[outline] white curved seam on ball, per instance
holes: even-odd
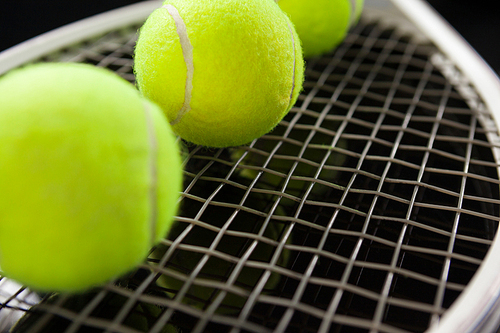
[[[177,9],[172,5],[167,4],[161,7],[165,8],[169,14],[173,19],[176,26],[177,33],[179,37],[184,60],[187,69],[186,78],[184,102],[182,108],[178,112],[176,118],[170,123],[172,126],[180,122],[183,116],[188,113],[191,109],[190,105],[193,87],[193,76],[194,72],[193,53],[193,47],[187,33],[187,28]]]
[[[349,28],[351,28],[354,24],[356,17],[357,4],[357,0],[350,0],[351,8],[351,14],[349,20]]]
[[[151,113],[150,105],[144,102],[143,101],[144,110],[146,121],[149,149],[150,147],[149,162],[149,170],[151,181],[149,188],[149,196],[151,213],[150,214],[151,242],[151,246],[153,246],[155,242],[156,236],[156,232],[158,213],[157,208],[158,172],[157,168],[158,146],[157,139],[156,139],[154,123]]]
[[[293,66],[292,88],[291,91],[289,104],[287,108],[288,109],[290,108],[290,104],[292,101],[295,88],[296,65],[297,60],[296,57],[296,43],[292,26],[291,26],[290,22],[287,22],[291,35],[292,39],[292,43],[294,59]]]

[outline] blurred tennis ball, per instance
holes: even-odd
[[[224,283],[235,268],[237,262],[244,252],[249,249],[253,239],[242,236],[224,235],[215,250],[228,256],[233,260],[212,255],[198,274],[196,278],[212,281],[212,283]],[[284,224],[271,220],[263,235],[269,242],[260,241],[254,249],[248,260],[269,263],[276,249],[272,242],[278,242],[283,232]],[[188,250],[178,249],[167,263],[167,269],[172,270],[188,276],[195,268],[203,257],[204,253]],[[220,292],[218,288],[199,285],[194,282],[182,302],[198,308],[207,308]],[[256,234],[262,226],[264,217],[253,215],[240,211],[231,223],[229,230],[245,233]],[[182,244],[192,245],[203,248],[209,248],[216,237],[215,231],[196,225],[183,240]],[[234,285],[249,291],[253,290],[264,272],[262,268],[244,266],[236,279]],[[222,314],[236,313],[243,307],[247,299],[234,293],[228,292],[216,312]],[[158,285],[167,289],[173,298],[186,282],[166,274],[162,274],[157,281]],[[215,208],[204,213],[201,219],[209,224],[220,228],[226,223],[227,217],[224,212]],[[269,202],[265,196],[253,193],[244,205],[262,211]],[[281,275],[276,272],[272,272],[264,286],[263,293],[273,293],[281,280]],[[186,223],[179,223],[174,224],[168,238],[174,240],[186,229]],[[282,252],[276,265],[282,267],[286,267],[290,256],[290,251],[285,248]],[[159,245],[151,255],[152,259],[160,260],[168,249],[166,245]],[[182,206],[183,210],[192,212],[199,209],[194,203],[184,202]],[[279,207],[275,214],[280,214]],[[290,239],[286,242],[290,244]]]
[[[313,1],[301,0],[276,0],[278,4],[283,11],[288,14],[295,27],[303,46],[303,53],[306,58],[323,54],[332,50],[342,42],[350,28],[358,22],[364,5],[364,0],[317,0]]]
[[[299,144],[305,141],[309,133],[305,131],[295,131],[291,133],[293,141],[298,144],[284,141],[268,163],[269,156],[279,142],[265,137],[257,141],[251,150],[240,148],[231,148],[232,161],[236,162],[241,159],[238,170],[239,175],[249,180],[254,180],[261,170],[265,170],[260,176],[257,187],[279,192],[286,182],[285,194],[301,199],[312,182],[316,182],[308,196],[309,199],[321,199],[332,187],[315,181],[317,179],[334,185],[339,177],[339,167],[343,166],[348,156],[341,151],[348,149],[346,139],[340,139],[334,149],[325,142],[331,141],[331,137],[318,133],[314,136],[323,139],[315,139],[326,143],[318,144],[311,145],[301,153],[303,147]],[[285,206],[292,204],[290,200],[283,198],[280,203]],[[329,154],[323,166],[320,165],[327,154]],[[293,169],[292,178],[287,179]],[[319,175],[315,177],[321,167]]]
[[[144,259],[152,246],[165,236],[172,223],[181,186],[182,173],[178,149],[175,139],[160,109],[142,97],[131,84],[109,71],[89,65],[65,63],[32,65],[12,72],[0,79],[0,235],[0,264],[2,273],[36,290],[76,292],[101,284],[132,269]]]
[[[140,30],[134,56],[137,84],[142,93],[162,107],[175,133],[187,141],[200,145],[214,147],[226,147],[246,144],[272,130],[294,105],[302,88],[304,73],[303,57],[299,39],[289,19],[273,1],[265,0],[199,0],[195,1],[175,0],[166,0],[161,7],[153,12]]]

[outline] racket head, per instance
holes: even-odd
[[[499,216],[498,138],[496,122],[500,87],[497,78],[479,56],[438,16],[419,0],[366,1],[364,16],[339,47],[323,57],[308,59],[304,89],[295,107],[274,131],[244,147],[211,149],[184,144],[185,185],[176,227],[134,273],[84,295],[36,295],[43,300],[22,301],[16,292],[1,300],[0,319],[10,310],[23,313],[39,302],[15,328],[21,330],[74,332],[80,329],[126,332],[132,330],[158,333],[167,324],[188,332],[425,332],[467,332],[493,326],[500,281],[496,235]],[[33,61],[70,61],[90,63],[111,69],[133,83],[133,52],[138,28],[150,12],[161,5],[160,1],[146,1],[58,29],[0,54],[0,74]]]

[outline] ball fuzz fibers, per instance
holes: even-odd
[[[33,65],[8,73],[0,81],[0,273],[37,290],[75,292],[100,284],[127,272],[144,259],[151,247],[165,235],[173,220],[182,176],[177,144],[166,120],[158,107],[144,99],[132,85],[111,72],[89,65],[67,63]]]
[[[358,22],[364,4],[364,0],[316,0],[312,1],[306,0],[276,0],[281,9],[288,14],[291,19],[302,42],[304,55],[306,58],[323,54],[332,50],[342,42],[350,28]]]
[[[163,5],[152,13],[141,29],[135,51],[135,72],[138,86],[142,93],[162,107],[175,133],[187,141],[204,146],[217,147],[235,146],[248,143],[273,129],[294,105],[301,90],[304,74],[304,65],[300,42],[293,26],[289,19],[274,1],[264,0],[166,0]]]

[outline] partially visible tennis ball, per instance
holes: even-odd
[[[286,183],[284,193],[295,197],[296,201],[289,200],[285,197],[279,202],[284,206],[289,206],[299,202],[313,182],[317,181],[308,195],[308,200],[314,200],[320,198],[325,198],[326,193],[331,190],[333,185],[328,185],[337,183],[340,176],[337,167],[342,167],[348,155],[343,154],[341,150],[346,150],[348,142],[344,139],[339,140],[335,149],[326,144],[311,146],[304,150],[302,146],[284,142],[270,161],[268,156],[278,143],[277,141],[263,138],[256,142],[249,152],[243,148],[230,148],[232,160],[237,161],[246,153],[239,163],[238,174],[252,182],[258,176],[260,177],[255,186],[273,191],[281,191]],[[300,142],[304,142],[309,132],[301,131],[296,131],[289,137]],[[317,132],[316,138],[329,136]],[[329,154],[323,166],[321,166],[326,154]],[[320,167],[322,171],[316,176]],[[290,172],[293,176],[288,179]],[[267,167],[262,168],[263,164]]]
[[[343,41],[350,28],[358,22],[364,4],[364,0],[316,0],[312,1],[302,0],[275,0],[278,4],[290,17],[302,42],[304,55],[306,58],[323,54],[333,49]]]
[[[0,81],[0,265],[2,274],[40,291],[79,291],[105,282],[127,272],[144,259],[150,248],[164,236],[172,223],[181,186],[181,169],[178,149],[175,138],[159,108],[143,98],[133,86],[113,73],[90,65],[63,63],[34,65],[8,73]]]
[[[226,147],[246,144],[272,130],[294,105],[302,88],[304,73],[304,63],[299,39],[291,22],[274,1],[264,0],[166,0],[162,7],[153,12],[140,30],[135,52],[135,72],[138,86],[142,93],[162,107],[175,133],[189,142],[210,147]]]
[[[220,293],[220,289],[214,286],[224,284],[236,268],[237,262],[252,245],[253,239],[245,237],[244,233],[255,236],[262,227],[265,220],[264,217],[246,213],[241,210],[240,214],[235,215],[228,229],[234,232],[240,232],[238,236],[225,234],[218,243],[216,251],[226,257],[211,255],[202,268],[197,274],[197,278],[190,287],[182,302],[191,306],[203,309],[209,306]],[[277,244],[283,235],[285,225],[276,221],[270,221],[262,236],[269,242],[259,241],[246,260],[271,266],[270,262],[277,249],[277,245],[272,245],[273,242]],[[192,273],[204,256],[204,252],[193,251],[188,249],[177,249],[176,253],[168,260],[166,267],[167,271],[186,276]],[[199,226],[194,226],[188,234],[183,236],[182,244],[195,246],[206,251],[212,244],[217,234],[214,230]],[[234,286],[244,290],[249,293],[256,287],[265,272],[264,268],[244,265],[234,282]],[[232,314],[240,312],[248,298],[229,291],[215,313],[222,314]],[[207,209],[201,218],[210,225],[221,229],[227,223],[227,210],[220,207],[212,207]],[[168,292],[172,297],[176,297],[178,291],[182,288],[185,281],[173,276],[168,273],[164,273],[157,279],[157,284]],[[245,202],[245,206],[263,212],[272,200],[269,196],[259,193],[252,193]],[[270,274],[262,290],[262,294],[272,294],[276,292],[282,276],[272,269]],[[187,223],[178,222],[173,225],[168,238],[173,241],[186,231]],[[290,250],[284,247],[275,265],[282,268],[287,266],[290,256]],[[167,245],[160,244],[151,255],[151,259],[160,261],[168,249]],[[186,216],[185,212],[191,212],[199,209],[198,203],[190,201],[183,202],[181,215]],[[234,200],[234,192],[230,191],[220,194],[219,199],[228,202],[232,199],[225,196],[232,195]],[[273,215],[284,215],[279,205]],[[213,286],[198,284],[200,279],[209,282]],[[291,239],[287,238],[287,244],[291,244]]]

